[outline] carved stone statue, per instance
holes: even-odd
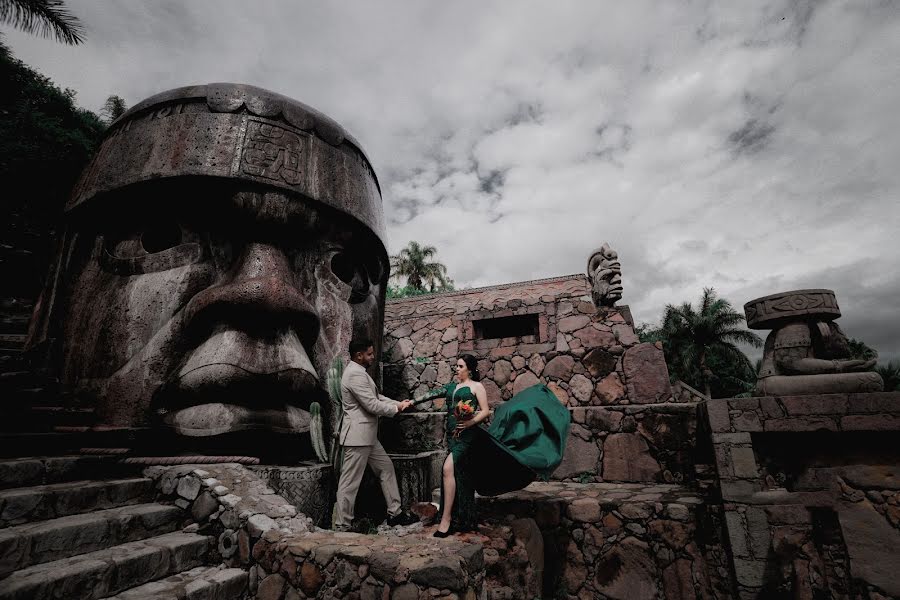
[[[833,291],[822,289],[811,289],[786,292],[759,298],[745,304],[744,309],[748,326],[752,329],[772,329],[765,342],[762,362],[758,376],[756,391],[761,395],[788,395],[860,392],[877,392],[883,389],[882,379],[877,373],[865,371],[875,364],[875,360],[851,359],[847,337],[834,320],[841,316]]]
[[[621,266],[619,262],[617,253],[609,247],[608,243],[604,243],[601,248],[595,250],[588,259],[587,274],[591,282],[593,303],[598,307],[612,307],[622,297],[621,272]]]
[[[95,406],[100,425],[167,428],[182,436],[211,436],[243,430],[297,432],[309,429],[309,404],[317,400],[328,410],[323,380],[335,356],[345,352],[352,336],[368,337],[380,346],[388,267],[380,190],[374,171],[358,143],[330,118],[295,100],[248,85],[210,84],[169,90],[137,104],[111,126],[96,156],[86,169],[66,208],[66,225],[57,259],[33,320],[29,344],[54,343],[60,360],[60,381],[81,400]]]

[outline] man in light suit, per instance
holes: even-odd
[[[343,414],[338,440],[344,451],[343,465],[338,485],[335,530],[349,530],[353,515],[357,493],[367,464],[372,468],[379,480],[386,500],[389,526],[406,525],[418,522],[418,518],[402,510],[395,471],[392,462],[377,438],[378,418],[382,416],[392,417],[411,406],[411,401],[396,401],[379,394],[375,383],[365,370],[375,363],[374,344],[369,340],[352,341],[349,348],[351,360],[344,371],[341,383]]]

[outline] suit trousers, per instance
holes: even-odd
[[[356,498],[365,471],[366,465],[371,467],[379,481],[386,501],[388,514],[392,516],[401,513],[401,501],[394,467],[392,462],[380,442],[376,441],[373,446],[343,446],[344,454],[342,468],[336,496],[336,514],[335,525],[344,525],[349,526],[353,518]]]

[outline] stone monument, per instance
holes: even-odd
[[[623,290],[621,282],[621,266],[616,252],[610,248],[608,243],[604,243],[601,247],[593,251],[588,259],[587,274],[591,284],[591,291],[593,302],[597,308],[614,306],[617,301],[621,299]]]
[[[325,373],[353,336],[366,336],[380,346],[388,264],[380,189],[373,168],[357,142],[330,118],[295,100],[248,85],[219,83],[173,89],[139,103],[113,123],[65,208],[66,224],[46,287],[36,309],[29,336],[30,347],[46,344],[55,349],[61,382],[80,404],[95,408],[98,425],[108,428],[158,428],[185,442],[250,431],[294,434],[309,430],[309,405],[317,400],[327,413],[329,405],[323,386]]]
[[[847,337],[835,321],[841,314],[833,291],[825,289],[805,289],[774,294],[749,301],[744,307],[748,327],[752,329],[772,329],[765,342],[762,362],[758,376],[756,391],[760,396],[770,396],[832,393],[877,392],[883,389],[882,379],[877,373],[865,371],[875,364],[875,360],[851,359]]]

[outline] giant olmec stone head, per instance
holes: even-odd
[[[309,402],[324,400],[324,378],[333,358],[345,352],[353,335],[380,341],[388,270],[380,190],[372,167],[356,141],[330,118],[294,100],[248,85],[210,84],[169,90],[137,104],[111,126],[96,156],[85,171],[66,208],[67,225],[59,256],[32,325],[31,344],[55,338],[59,349],[62,382],[80,398],[95,405],[100,424],[127,427],[163,426],[183,436],[203,437],[250,429],[287,432],[307,431]]]

